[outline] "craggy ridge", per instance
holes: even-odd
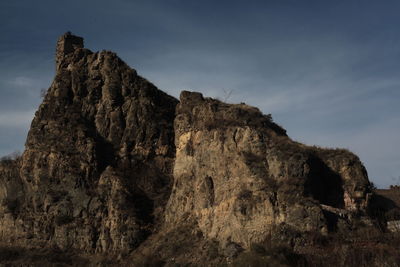
[[[233,258],[256,243],[272,240],[285,239],[295,247],[299,245],[293,237],[282,233],[295,232],[299,234],[316,231],[322,235],[352,229],[356,217],[369,224],[368,210],[371,191],[366,170],[357,156],[345,150],[310,147],[292,141],[282,127],[273,122],[271,116],[262,114],[258,109],[244,104],[229,104],[192,92],[182,91],[179,101],[163,92],[139,75],[112,52],[104,51],[95,53],[83,47],[83,38],[66,33],[58,39],[56,57],[56,76],[33,120],[21,159],[0,163],[0,238],[4,242],[25,247],[56,247],[62,249],[77,249],[86,253],[95,253],[144,255],[155,253],[166,262],[173,256],[184,263],[184,255],[167,249],[180,238],[167,239],[182,230],[196,243],[186,253],[192,262],[199,263],[211,255],[208,250],[215,247],[223,257],[215,256],[214,261],[220,263],[224,257]]]

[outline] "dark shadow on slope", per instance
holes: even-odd
[[[328,231],[331,232],[335,232],[337,229],[337,225],[339,220],[339,216],[336,214],[332,212],[326,210],[322,210],[324,216],[327,222]]]
[[[313,155],[308,159],[308,163],[310,167],[310,171],[309,176],[305,184],[305,194],[312,197],[317,200],[322,204],[330,206],[337,208],[344,208],[344,192],[342,186],[342,180],[339,174],[333,171],[319,158]]]
[[[98,161],[98,169],[99,173],[103,172],[107,166],[114,166],[115,162],[115,150],[112,144],[99,134],[98,133],[95,135],[96,147],[96,157]]]
[[[133,203],[136,217],[141,221],[146,224],[152,224],[154,221],[153,210],[154,212],[154,201],[147,197],[145,193],[144,193],[137,190],[132,195],[131,203]]]
[[[368,215],[375,220],[375,221],[382,229],[386,229],[386,221],[400,220],[400,207],[391,199],[385,196],[378,194],[374,193],[371,197],[369,203],[368,211]]]
[[[42,248],[33,248],[29,249],[20,247],[0,245],[0,262],[2,266],[84,266],[89,264],[88,260],[78,255],[76,251],[71,250],[69,251],[65,251],[55,248],[50,249]]]

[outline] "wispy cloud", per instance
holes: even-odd
[[[57,36],[68,30],[84,36],[88,49],[112,49],[142,75],[167,92],[177,97],[181,90],[201,91],[206,96],[224,98],[223,89],[233,90],[229,102],[244,102],[257,106],[266,113],[271,113],[275,121],[287,128],[290,136],[304,142],[324,146],[347,147],[360,155],[371,175],[382,187],[391,184],[387,177],[397,176],[400,142],[397,137],[399,121],[400,80],[398,73],[400,66],[400,38],[399,21],[400,3],[389,0],[384,5],[367,1],[363,5],[351,0],[344,4],[336,1],[302,3],[295,1],[254,1],[245,4],[241,1],[171,1],[117,0],[112,3],[100,0],[95,4],[74,0],[63,3],[45,0],[38,3],[25,0],[16,0],[9,3],[0,3],[0,95],[0,131],[3,140],[8,135],[7,142],[0,143],[0,150],[10,150],[9,143],[19,147],[24,141],[23,133],[14,139],[14,127],[28,126],[33,114],[40,101],[40,89],[49,87],[54,71],[54,46]]]
[[[0,113],[0,127],[9,128],[7,127],[14,128],[25,128],[29,127],[32,120],[34,116],[35,112],[34,110],[29,110],[31,111],[8,111]]]
[[[12,86],[20,87],[25,88],[29,88],[37,85],[37,81],[33,79],[28,77],[18,76],[8,82]]]

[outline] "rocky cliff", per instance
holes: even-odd
[[[1,222],[1,236],[3,240],[37,241],[54,244],[63,248],[74,247],[88,251],[132,250],[151,233],[151,229],[160,221],[165,204],[169,196],[173,161],[175,155],[173,121],[177,100],[161,91],[130,68],[113,53],[105,51],[95,53],[83,48],[83,39],[66,33],[58,41],[56,54],[57,70],[55,78],[36,114],[29,132],[24,153],[17,163],[19,171],[13,171],[14,177],[9,179],[11,172],[3,170],[1,177],[3,183],[7,183],[3,199],[18,204],[18,208],[12,216],[6,212]],[[4,179],[11,180],[9,185]]]
[[[290,140],[285,131],[257,109],[243,104],[231,105],[207,98],[198,93],[182,92],[175,119],[175,135],[176,155],[173,175],[174,183],[166,212],[166,225],[178,223],[185,215],[195,217],[203,233],[208,237],[217,239],[221,244],[233,242],[247,249],[251,244],[264,241],[275,228],[284,225],[300,231],[311,231],[328,232],[333,226],[327,215],[327,206],[346,211],[361,213],[367,209],[368,179],[364,167],[356,156],[344,150],[324,150],[305,146]]]
[[[27,138],[25,151],[20,159],[0,163],[0,237],[2,241],[23,246],[55,246],[63,249],[74,248],[91,253],[116,253],[138,251],[142,253],[154,253],[154,249],[161,250],[178,241],[167,237],[180,227],[189,233],[194,234],[193,240],[205,247],[233,248],[234,253],[251,248],[252,244],[279,237],[288,229],[297,233],[316,232],[323,234],[353,227],[352,218],[366,215],[369,203],[370,188],[366,170],[356,155],[344,150],[309,147],[291,140],[284,129],[273,122],[271,116],[262,114],[258,109],[244,104],[228,104],[209,98],[204,98],[200,93],[182,92],[179,101],[163,92],[140,76],[113,53],[106,51],[94,53],[84,47],[82,38],[67,33],[58,39],[56,55],[56,76],[36,114]],[[163,257],[170,257],[174,252],[167,252]]]

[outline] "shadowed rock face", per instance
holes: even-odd
[[[269,115],[264,115],[256,108],[241,104],[228,104],[202,96],[198,93],[182,92],[180,102],[160,90],[140,76],[113,53],[105,51],[94,53],[83,47],[83,39],[67,33],[60,38],[57,45],[55,78],[33,120],[26,143],[26,148],[21,159],[0,163],[0,236],[2,240],[25,245],[57,246],[63,248],[76,248],[89,252],[115,252],[135,250],[144,240],[158,240],[150,237],[156,232],[167,232],[179,225],[190,223],[199,228],[205,239],[216,240],[223,246],[236,246],[247,248],[254,242],[260,242],[280,231],[283,226],[292,228],[299,232],[310,231],[326,232],[337,228],[337,213],[364,214],[368,205],[369,181],[364,167],[356,156],[346,150],[328,150],[302,145],[291,140],[284,129],[273,122]]]
[[[59,39],[57,47],[57,72],[54,80],[33,120],[26,143],[26,149],[20,161],[20,183],[24,189],[25,194],[17,199],[22,205],[17,221],[11,220],[2,221],[4,232],[15,222],[19,238],[33,238],[39,240],[48,241],[64,248],[72,246],[86,250],[106,251],[132,249],[145,239],[159,219],[170,191],[171,173],[175,150],[173,140],[174,136],[173,123],[175,108],[177,100],[161,91],[140,76],[113,53],[105,51],[95,53],[83,48],[83,39],[66,34]],[[3,238],[11,237],[8,233],[4,233]]]

